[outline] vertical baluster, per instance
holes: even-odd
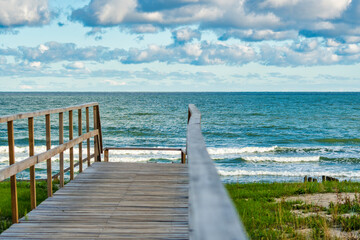
[[[14,223],[18,223],[18,207],[17,190],[16,179],[16,175],[10,176],[11,193],[12,216],[12,222]],[[13,121],[9,121],[8,123],[7,121],[8,140],[9,154],[9,164],[11,165],[15,163],[15,151],[14,134]]]
[[[101,161],[100,154],[99,139],[99,135],[95,135],[97,136],[94,136],[94,153],[95,161]],[[94,106],[93,109],[93,118],[94,126],[94,130],[98,129],[97,108],[97,106]]]
[[[48,197],[51,197],[52,195],[52,171],[51,162],[51,158],[50,158],[48,159],[47,160],[47,187]],[[51,148],[51,127],[50,118],[50,114],[46,114],[48,115],[45,115],[46,125],[46,142],[47,150],[50,150]]]
[[[105,148],[104,153],[104,161],[107,162],[109,161],[109,150]]]
[[[59,145],[63,144],[64,142],[64,133],[63,116],[63,112],[60,112],[59,115]],[[60,188],[64,187],[64,154],[62,151],[60,154],[60,160],[59,164],[60,172]]]
[[[184,164],[186,163],[186,154],[184,150],[181,150],[181,163]]]
[[[30,193],[31,205],[31,209],[35,209],[37,204],[36,201],[36,189],[35,170],[35,165],[30,167]],[[29,117],[31,118],[28,118],[28,123],[29,143],[29,156],[34,156],[34,144],[35,146],[34,139],[34,121],[33,117]]]
[[[89,111],[89,107],[86,107],[86,132],[87,132],[91,131],[89,129],[90,124],[89,120],[90,122]],[[90,139],[87,139],[87,161],[89,167],[90,165]]]
[[[74,162],[73,149],[71,146],[70,151],[70,180],[73,180],[74,178]],[[69,112],[69,140],[72,140],[73,138],[73,112],[71,109]]]
[[[100,153],[104,153],[103,152],[102,136],[101,122],[100,113],[100,107],[101,106],[97,105],[97,124],[99,132],[99,143]],[[100,155],[101,158],[101,154]]]
[[[81,136],[82,134],[82,109],[78,109],[78,135]],[[81,173],[83,169],[82,156],[82,143],[83,142],[79,143],[79,172]]]

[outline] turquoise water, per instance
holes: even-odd
[[[202,128],[208,149],[223,180],[244,182],[263,181],[299,181],[306,175],[320,178],[323,174],[343,179],[360,180],[360,93],[0,93],[0,115],[5,115],[66,106],[96,101],[100,103],[100,107],[104,146],[185,147],[186,135],[187,105],[194,102],[202,113]],[[176,162],[180,160],[180,153],[148,152],[134,151],[136,152],[111,152],[111,160],[116,161],[147,162],[147,161]],[[27,120],[15,121],[16,143],[16,156],[18,160],[27,157]],[[8,164],[6,124],[0,124],[0,167]],[[44,118],[35,118],[37,153],[45,149]],[[57,145],[57,118],[55,114],[52,118],[52,127],[53,145]],[[57,169],[56,158],[54,158],[54,173]],[[43,164],[39,164],[40,177]],[[74,123],[78,117],[74,112]],[[65,124],[69,121],[65,117]]]

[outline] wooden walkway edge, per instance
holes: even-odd
[[[47,199],[25,217],[21,219],[19,224],[14,224],[0,235],[0,239],[140,239],[189,239],[188,193],[189,189],[187,164],[129,163],[96,162],[64,187],[56,192],[53,197]]]

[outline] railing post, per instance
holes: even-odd
[[[99,143],[99,135],[98,135],[94,137],[94,153],[95,161],[100,162],[101,160],[100,150]],[[97,106],[94,106],[93,109],[93,116],[94,130],[98,129],[98,125],[97,112]]]
[[[51,162],[51,158],[50,158],[48,159],[47,160],[47,185],[48,197],[51,197],[52,195],[52,171]],[[46,122],[46,142],[47,150],[50,150],[51,148],[51,127],[50,118],[50,114],[46,114],[45,116]]]
[[[31,209],[35,209],[37,204],[36,197],[36,189],[35,170],[35,165],[33,166],[31,166],[29,170],[30,172],[30,193],[31,205]],[[29,156],[34,156],[34,121],[33,117],[29,117],[31,118],[28,118],[28,124],[29,142]]]
[[[110,150],[106,149],[104,151],[104,161],[107,162],[109,161],[109,151]]]
[[[60,154],[59,164],[60,174],[60,188],[64,187],[64,154],[62,151]],[[63,112],[60,112],[59,115],[59,145],[63,144],[64,142],[64,129],[63,116]]]
[[[74,178],[74,160],[73,151],[73,147],[71,147],[70,150],[70,180],[73,180]],[[73,138],[73,112],[71,109],[69,112],[69,140],[72,140]]]
[[[100,109],[99,111],[100,106],[98,104],[97,107],[97,124],[98,128],[97,128],[99,131],[99,137],[100,149],[100,153],[103,153],[103,149],[102,136],[101,121],[100,114]],[[101,158],[101,155],[100,156]]]
[[[78,136],[81,136],[82,134],[82,109],[78,109]],[[79,143],[79,172],[80,174],[83,170],[82,155],[82,143]]]
[[[17,189],[16,178],[16,174],[10,177],[11,192],[11,196],[12,216],[12,222],[14,223],[18,223],[18,208]],[[15,149],[14,136],[14,132],[13,121],[8,121],[7,124],[8,137],[9,157],[9,164],[11,165],[15,163]]]
[[[90,122],[89,111],[89,107],[86,107],[86,132],[89,132],[90,130],[90,124],[89,120]],[[87,139],[87,163],[89,167],[90,165],[90,155],[91,157],[90,148],[90,139]]]
[[[186,154],[184,150],[182,148],[181,153],[181,163],[184,164],[186,163]]]

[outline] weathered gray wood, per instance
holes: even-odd
[[[91,107],[99,104],[96,102],[92,102],[94,103],[88,103],[80,105],[73,106],[65,108],[60,108],[47,110],[43,110],[29,113],[23,113],[12,115],[11,115],[0,117],[0,123],[4,123],[10,121],[12,121],[20,119],[25,119],[27,118],[41,116],[49,114],[56,114],[62,112],[66,112],[72,110],[76,110],[87,107]]]
[[[10,166],[4,168],[0,170],[0,181],[2,181],[26,169],[35,164],[39,163],[48,159],[76,145],[85,140],[95,136],[98,134],[98,130],[94,130],[92,131],[84,134],[80,137],[74,139],[68,142],[51,149],[49,151],[42,153],[36,155],[25,159]]]
[[[228,195],[221,182],[216,169],[207,151],[204,139],[201,132],[201,116],[200,112],[195,105],[189,104],[189,117],[187,133],[187,151],[189,174],[189,198],[190,214],[189,218],[190,230],[190,239],[204,239],[208,240],[229,239],[248,239],[246,232],[243,227]]]
[[[28,213],[26,218],[20,219],[20,224],[14,224],[0,235],[0,239],[24,239],[28,238],[39,239],[101,239],[105,238],[120,239],[188,239],[189,235],[188,218],[188,190],[187,165],[173,164],[139,163],[126,163],[94,162],[91,167],[86,169],[64,187],[57,191],[52,198],[48,198],[34,210]],[[122,178],[120,172],[132,172],[131,177]]]
[[[55,179],[59,177],[61,173],[60,172],[58,173],[54,175],[53,174],[53,179]],[[69,171],[70,171],[70,167],[69,167],[65,169],[63,169],[63,173],[65,173]],[[83,163],[87,161],[87,157],[83,159],[82,160]],[[76,163],[75,162],[74,167],[77,167],[79,165],[79,161],[78,163]],[[94,158],[94,154],[93,153],[90,157],[90,158]]]

